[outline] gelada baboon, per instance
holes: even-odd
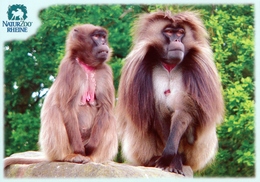
[[[118,94],[117,114],[119,135],[122,143],[123,153],[127,160],[133,164],[147,166],[154,166],[172,172],[183,174],[182,169],[183,165],[189,165],[195,171],[202,169],[205,165],[211,161],[215,154],[217,149],[218,143],[216,132],[216,125],[220,123],[224,112],[224,108],[221,85],[217,70],[213,60],[212,52],[208,40],[209,37],[201,20],[195,12],[185,12],[174,14],[168,11],[164,12],[159,11],[154,13],[146,14],[142,15],[135,24],[134,33],[133,47],[131,51],[128,55],[124,66],[122,70]]]
[[[111,51],[109,48],[107,39],[108,33],[104,28],[88,24],[73,27],[68,36],[66,43],[66,54],[61,62],[58,75],[50,89],[45,99],[41,112],[41,127],[39,141],[41,149],[46,157],[42,159],[38,158],[34,159],[15,158],[10,157],[5,159],[5,166],[16,163],[32,163],[44,161],[63,161],[79,163],[86,163],[90,161],[99,162],[103,162],[107,160],[111,160],[116,154],[118,144],[116,130],[115,119],[113,115],[114,99],[114,89],[111,68],[105,63],[110,57]]]

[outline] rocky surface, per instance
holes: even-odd
[[[180,178],[184,177],[184,176],[173,173],[162,171],[161,169],[148,167],[136,166],[112,162],[101,163],[97,163],[91,162],[87,164],[79,164],[64,162],[43,162],[39,163],[26,165],[24,164],[15,164],[10,166],[5,169],[4,173],[5,177],[10,178],[22,177],[23,178],[43,178],[47,177],[58,178],[92,178],[159,178],[163,177],[170,178]],[[33,157],[42,156],[41,152],[25,152],[23,153],[16,154],[12,157]],[[190,167],[184,165],[184,169],[185,177],[193,177],[193,173]]]

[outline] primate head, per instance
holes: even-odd
[[[193,49],[197,51],[198,45],[205,45],[205,41],[208,36],[206,31],[202,22],[198,17],[196,13],[189,12],[185,12],[174,15],[169,12],[159,12],[147,14],[140,16],[139,21],[136,22],[133,34],[134,36],[134,44],[142,44],[148,45],[147,49],[148,53],[152,53],[152,57],[156,58],[164,63],[176,65],[182,62],[185,56]]]
[[[107,44],[107,33],[104,29],[100,28],[102,29],[97,29],[90,35],[93,42],[92,53],[92,55],[95,55],[96,59],[101,61],[101,62],[106,60],[108,56],[109,48]]]
[[[73,59],[78,58],[87,64],[91,66],[97,66],[109,59],[110,55],[110,51],[111,52],[109,48],[107,39],[108,35],[107,30],[101,27],[92,25],[90,24],[86,24],[84,25],[80,25],[73,27],[68,36],[66,45],[67,50],[72,58]]]
[[[163,27],[162,33],[165,38],[164,51],[163,55],[162,56],[162,61],[163,61],[168,64],[177,64],[183,60],[184,56],[184,51],[185,49],[182,40],[185,35],[185,31],[183,27],[177,26],[175,27],[171,25],[167,25],[164,29]]]

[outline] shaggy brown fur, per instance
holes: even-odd
[[[202,22],[196,13],[192,12],[184,12],[173,15],[169,12],[156,12],[142,15],[135,24],[133,46],[132,50],[127,57],[126,62],[122,70],[122,74],[119,87],[117,108],[119,137],[122,142],[123,153],[127,160],[135,165],[154,166],[173,172],[182,173],[182,163],[191,166],[194,171],[202,169],[214,156],[216,152],[218,144],[216,133],[216,124],[221,122],[224,111],[224,107],[219,78],[213,59],[212,52],[208,42],[209,37]],[[168,26],[175,27],[181,27],[185,30],[185,34],[181,42],[185,45],[184,59],[178,64],[171,71],[167,71],[162,64],[161,57],[163,50],[163,46],[167,43],[162,33],[163,29]]]
[[[104,28],[88,24],[73,27],[68,36],[66,44],[66,54],[60,64],[58,76],[50,89],[44,102],[41,112],[41,127],[39,141],[41,149],[46,156],[46,159],[41,159],[29,160],[29,163],[38,162],[42,160],[57,161],[64,161],[81,163],[85,163],[90,161],[101,162],[112,159],[116,155],[118,143],[117,138],[115,120],[113,115],[114,99],[114,88],[111,68],[104,62],[110,58],[110,52],[107,41],[107,32]],[[94,101],[91,103],[85,100],[81,101],[83,96],[89,88],[94,88],[95,92]],[[7,158],[5,161],[5,166],[15,163],[25,163],[27,159],[23,160],[19,159]],[[90,68],[93,78],[89,78],[81,64],[88,66]],[[89,79],[94,79],[95,82],[91,85]],[[96,33],[96,43],[93,37]],[[100,42],[103,45],[95,45]]]

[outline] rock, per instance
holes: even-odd
[[[117,163],[112,161],[104,163],[96,163],[92,162],[85,164],[80,164],[64,162],[44,162],[33,164],[26,165],[24,164],[15,164],[10,166],[6,168],[4,172],[5,176],[10,178],[14,177],[18,177],[29,178],[27,177],[36,178],[34,177],[41,178],[51,177],[54,178],[73,178],[77,177],[94,178],[150,178],[167,177],[180,178],[185,177],[183,176],[178,174],[167,172],[157,168],[137,166],[132,166],[127,164]],[[39,157],[43,156],[41,152],[37,152],[29,151],[30,152],[19,153],[11,156],[14,157]],[[193,177],[193,172],[189,166],[184,166],[184,172],[186,177]]]

